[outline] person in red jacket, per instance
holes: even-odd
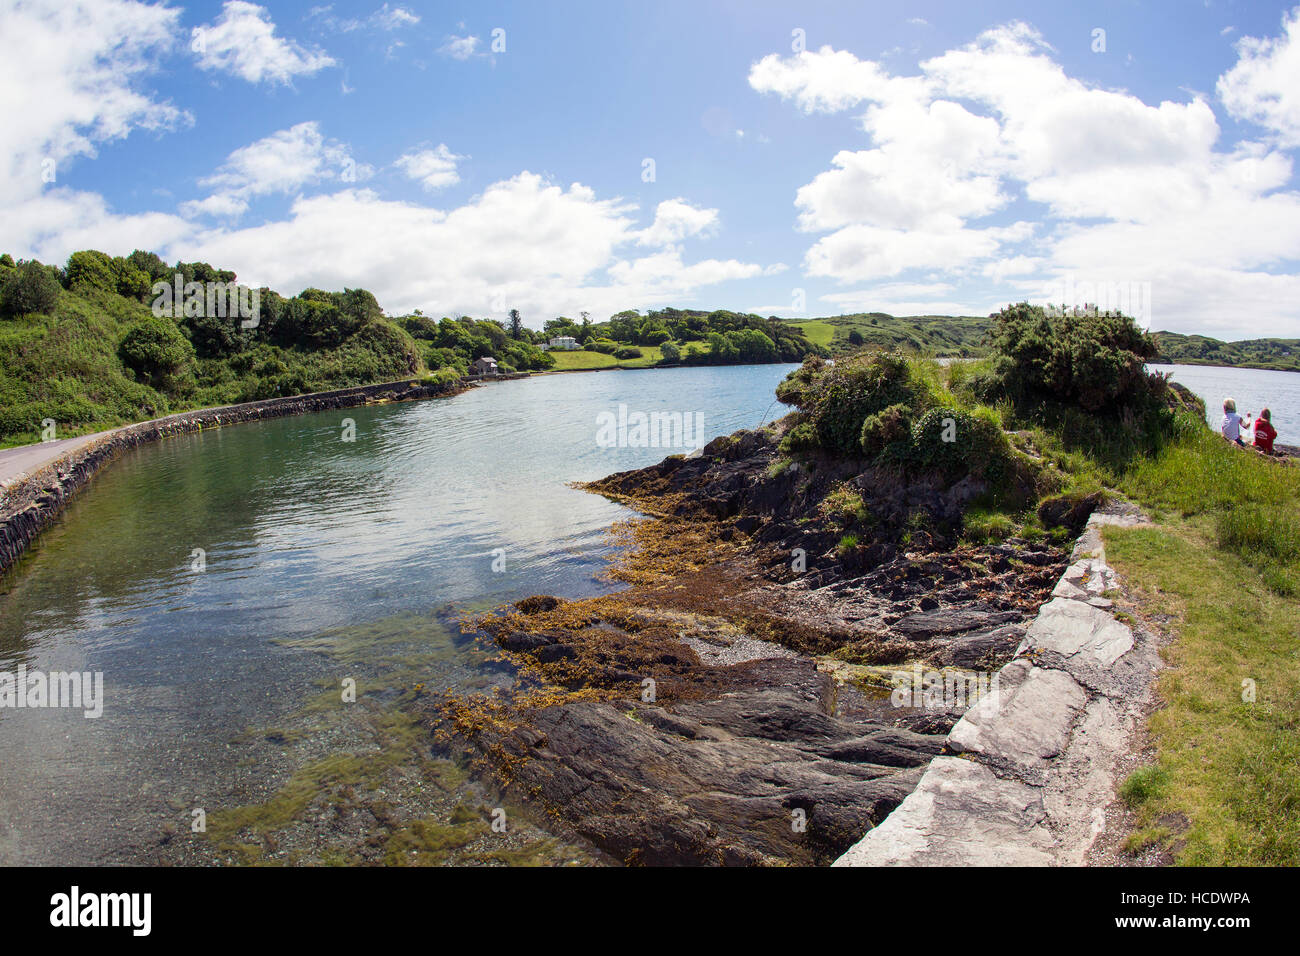
[[[1256,419],[1254,425],[1254,447],[1258,450],[1271,455],[1274,451],[1274,443],[1277,433],[1271,423],[1271,410],[1265,407]]]

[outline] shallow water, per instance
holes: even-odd
[[[449,399],[313,414],[180,436],[133,450],[104,470],[0,585],[0,670],[103,672],[104,716],[90,720],[74,709],[0,709],[0,863],[104,863],[156,858],[160,831],[189,824],[189,814],[262,799],[302,761],[301,753],[323,754],[349,733],[314,719],[322,698],[334,700],[344,679],[354,679],[373,703],[420,682],[431,690],[486,687],[503,676],[458,629],[448,608],[482,608],[538,592],[578,597],[605,592],[606,529],[629,511],[566,484],[643,466],[690,448],[604,447],[597,442],[599,413],[676,412],[703,417],[705,438],[755,426],[779,413],[772,391],[792,365],[557,374],[489,385]],[[355,441],[345,441],[344,419],[355,423]]]

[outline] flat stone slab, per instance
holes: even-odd
[[[1036,667],[1022,659],[1011,662],[999,672],[995,689],[983,698],[953,727],[948,740],[949,747],[957,752],[978,754],[992,766],[1013,771],[1027,782],[1040,785],[1044,782],[1048,766],[1067,746],[1075,720],[1088,702],[1088,693],[1064,671]]]
[[[932,761],[917,788],[889,816],[837,860],[833,866],[877,866],[900,865],[941,866],[1044,866],[1054,864],[1055,841],[1044,823],[1046,817],[1041,790],[1016,781],[1001,779],[986,767],[966,759],[941,756]]]
[[[1131,630],[1105,611],[1076,600],[1057,598],[1043,606],[1026,634],[1026,645],[1031,648],[1056,653],[1068,661],[1075,661],[1089,668],[1106,669],[1134,647],[1134,640]]]

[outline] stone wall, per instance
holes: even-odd
[[[1081,865],[1106,824],[1105,809],[1115,798],[1119,768],[1151,700],[1153,678],[1160,665],[1154,637],[1117,620],[1107,593],[1119,586],[1114,572],[1106,563],[1099,527],[1105,524],[1137,525],[1146,521],[1131,509],[1109,508],[1093,514],[1050,601],[1042,606],[1012,661],[999,671],[997,690],[974,705],[951,730],[945,753],[931,762],[916,788],[887,818],[838,859],[835,866],[920,865]]]
[[[163,437],[227,425],[319,411],[451,395],[460,390],[460,384],[428,383],[417,380],[398,381],[192,411],[114,429],[93,442],[79,446],[5,488],[0,508],[0,574],[9,569],[38,535],[55,520],[70,499],[89,483],[95,473],[125,450]]]

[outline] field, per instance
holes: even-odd
[[[637,346],[642,353],[642,357],[638,359],[616,360],[613,355],[583,350],[550,352],[556,359],[555,371],[573,371],[620,367],[625,368],[644,368],[656,364],[662,357],[661,349],[656,346]]]

